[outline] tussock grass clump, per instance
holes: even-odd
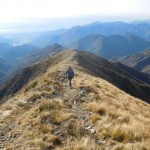
[[[101,85],[97,83],[94,85],[98,88],[101,88]]]
[[[58,125],[63,121],[61,115],[62,112],[58,110],[53,110],[50,115],[50,120],[53,124],[57,124]]]
[[[100,116],[97,114],[93,114],[88,118],[91,120],[92,124],[96,124],[97,121],[100,120]]]
[[[70,138],[68,139],[67,144],[66,146],[62,148],[63,147],[58,148],[60,147],[56,148],[56,150],[99,150],[100,148],[100,146],[96,144],[94,140],[90,138],[86,137],[86,139],[84,136],[83,138],[78,140],[77,138],[77,140]]]
[[[116,111],[114,111],[113,109],[108,112],[108,116],[112,119],[116,119],[121,115]]]
[[[54,146],[56,146],[61,145],[61,141],[60,137],[56,136],[52,138],[51,141]]]
[[[61,145],[61,141],[60,137],[57,136],[52,134],[43,134],[43,138],[41,139],[43,139],[43,143],[47,143],[48,144],[46,148],[49,149],[54,148],[54,146],[56,146]],[[48,147],[51,146],[53,147]]]
[[[97,94],[97,91],[95,87],[91,85],[92,86],[84,86],[80,85],[79,89],[80,87],[80,91],[81,90],[85,89],[84,90],[88,92],[86,93],[93,93]]]
[[[46,149],[50,144],[48,146],[47,142],[44,142],[42,138],[37,138],[33,139],[32,141],[30,141],[29,145],[31,146],[29,147],[34,147],[36,149]]]
[[[26,92],[34,88],[38,85],[38,81],[35,81],[32,83],[27,87],[26,86],[25,92]]]
[[[50,112],[46,111],[42,111],[40,114],[40,123],[43,124],[44,124],[48,121],[49,121],[50,116]]]
[[[42,97],[49,98],[50,96],[50,92],[42,92],[41,95]],[[49,91],[50,91],[50,90],[49,89]]]
[[[130,117],[128,116],[122,116],[118,117],[118,120],[122,122],[123,123],[127,123],[128,124],[130,120]]]
[[[52,131],[52,127],[49,125],[41,125],[39,130],[44,134],[51,133]]]
[[[4,110],[12,110],[12,107],[10,103],[6,103],[4,107]]]
[[[30,102],[32,102],[32,103],[36,102],[36,100],[41,98],[41,95],[38,93],[33,94],[27,101]]]
[[[136,128],[132,128],[128,126],[119,126],[115,128],[114,128],[112,132],[112,139],[117,141],[120,142],[132,142],[137,141],[141,142],[143,139],[145,135],[138,129],[135,127]]]
[[[49,111],[58,109],[59,110],[63,108],[63,104],[57,101],[53,101],[55,100],[51,101],[53,100],[49,101],[45,101],[41,103],[43,104],[40,104],[39,109],[40,112],[44,111],[45,109],[45,111]]]
[[[107,108],[106,110],[107,107],[105,103],[100,103],[92,102],[87,104],[87,108],[85,109],[87,109],[98,114],[102,116],[105,116],[107,112]]]
[[[98,101],[99,99],[100,101],[100,96],[98,94],[94,94],[94,100]]]
[[[106,114],[106,109],[107,108],[101,107],[97,110],[97,113],[101,115],[101,116],[105,116]]]
[[[17,103],[18,108],[19,107],[23,107],[27,106],[27,103],[25,102],[20,101],[18,102]]]
[[[68,135],[70,135],[74,137],[80,139],[83,135],[84,137],[84,129],[82,125],[81,125],[79,121],[75,120],[71,120],[68,125],[67,131]]]
[[[49,107],[47,104],[46,108],[44,103],[44,107],[42,104],[42,108],[39,109],[41,109],[40,112],[40,120],[41,124],[47,124],[51,123],[57,125],[58,125],[64,121],[65,120],[71,117],[72,115],[73,114],[69,113],[62,109],[63,108],[62,104],[58,105],[59,104],[55,105],[54,105],[51,103],[53,105],[49,105]]]
[[[42,150],[40,149],[45,150],[49,150],[54,149],[58,146],[62,144],[61,143],[60,137],[54,135],[48,136],[48,134],[44,135],[43,137],[37,141],[33,140],[32,143],[30,141],[30,145],[35,145],[33,146],[34,148],[34,149],[38,150]]]
[[[49,112],[42,112],[40,116],[41,120],[42,125],[43,124],[47,124],[52,123],[58,125],[63,121],[64,117],[64,116],[61,115],[62,112],[58,110],[52,110]]]
[[[117,145],[112,149],[115,150],[148,150],[146,146],[145,145],[141,143],[137,143],[133,144],[128,143],[126,144],[121,144]]]

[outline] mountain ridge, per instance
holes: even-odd
[[[150,89],[149,83],[150,85],[150,77],[147,75],[143,74],[139,72],[134,73],[131,68],[127,70],[125,66],[123,71],[122,69],[122,65],[120,70],[120,66],[112,63],[108,61],[93,54],[87,52],[83,52],[75,50],[66,50],[68,51],[63,51],[59,53],[55,54],[48,59],[25,69],[14,77],[14,78],[7,81],[0,89],[0,98],[4,97],[8,95],[14,94],[30,81],[32,79],[46,72],[47,69],[59,65],[59,66],[64,64],[68,65],[69,64],[76,64],[75,67],[80,68],[86,72],[91,74],[102,78],[108,81],[126,92],[132,95],[140,98],[148,102],[149,102],[149,97],[150,97],[149,93]],[[7,89],[11,89],[12,90],[7,90]]]
[[[120,149],[130,150],[134,149],[139,150],[148,150],[150,147],[150,133],[148,132],[150,129],[150,123],[149,112],[150,114],[149,104],[124,92],[109,82],[101,78],[102,75],[106,76],[110,78],[113,77],[110,70],[112,66],[118,70],[113,64],[90,53],[73,50],[69,51],[64,51],[54,55],[51,58],[34,65],[29,68],[31,72],[29,79],[23,87],[16,93],[7,97],[5,101],[0,106],[0,149],[37,149],[41,150],[46,149],[67,150],[82,150],[80,149],[88,150],[109,149],[113,150]],[[71,89],[66,85],[67,81],[65,74],[65,71],[68,67],[69,64],[75,70],[75,77]],[[123,78],[122,78],[118,82],[122,82]],[[115,80],[119,79],[118,75]],[[95,67],[101,65],[99,68]],[[26,73],[30,73],[28,70]]]
[[[80,50],[84,50],[95,53],[96,54],[107,59],[109,59],[116,56],[123,56],[128,54],[132,54],[136,52],[140,51],[150,46],[150,42],[137,36],[133,35],[129,35],[125,36],[121,35],[113,35],[107,36],[96,34],[91,34],[73,43],[68,46],[69,47],[75,48]]]

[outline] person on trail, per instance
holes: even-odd
[[[69,66],[66,72],[66,73],[68,80],[69,88],[73,87],[72,86],[71,81],[74,77],[74,73],[73,69]]]

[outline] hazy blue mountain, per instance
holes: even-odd
[[[13,46],[7,43],[0,43],[0,55],[1,57],[8,52],[13,49]]]
[[[12,66],[8,63],[10,62],[8,62],[4,59],[0,57],[0,82],[2,82],[5,78],[7,75],[8,71],[11,67]]]
[[[47,59],[51,55],[55,53],[59,52],[65,49],[65,48],[60,45],[56,44],[54,44],[42,49],[29,45],[25,45],[14,47],[14,49],[5,54],[5,58],[9,64],[13,64],[4,72],[4,70],[1,70],[0,82],[4,81],[4,79],[8,79],[9,78],[13,75],[14,75],[24,68],[29,66],[40,61]],[[5,78],[2,78],[2,76],[5,76]],[[2,66],[1,64],[0,68]]]
[[[19,46],[17,46],[13,47],[13,48],[6,53],[5,53],[3,57],[7,60],[12,63],[15,63],[20,60],[31,54],[36,52],[36,50],[37,52],[39,48],[38,47],[26,44]]]
[[[11,70],[14,74],[15,73],[19,71],[23,68],[27,67],[33,64],[41,61],[46,59],[50,57],[50,55],[55,54],[53,53],[57,53],[65,49],[65,48],[60,45],[56,44],[52,44],[54,45],[51,45],[45,48],[41,49],[40,49],[37,51],[25,57],[19,61],[17,63]]]
[[[0,35],[0,43],[6,43],[11,44],[12,42],[13,41],[7,38],[1,37]]]
[[[64,30],[66,29],[59,29],[57,30],[51,31],[42,33],[40,37],[35,38],[31,43],[31,44],[41,47],[45,47],[56,43],[60,43],[58,41],[60,40],[62,35],[64,35],[67,30],[68,29]]]
[[[3,82],[12,71],[12,68],[18,63],[16,62],[21,62],[25,57],[36,52],[37,50],[38,52],[38,48],[34,46],[28,45],[17,46],[15,47],[11,45],[5,43],[1,43],[0,46],[0,82]]]
[[[22,45],[31,43],[33,40],[39,37],[44,36],[42,35],[46,32],[30,32],[28,33],[7,33],[2,35],[3,37],[9,39],[14,46]]]
[[[81,50],[84,50],[95,53],[96,54],[102,57],[109,59],[115,56],[122,56],[135,53],[135,52],[139,52],[139,51],[144,49],[150,46],[150,42],[144,39],[137,36],[131,35],[125,36],[119,35],[115,35],[105,36],[97,34],[93,34],[85,37],[69,45],[72,49],[73,48]]]
[[[79,40],[84,37],[91,34],[99,34],[107,36],[117,34],[121,35],[132,34],[139,36],[140,36],[149,40],[150,40],[150,24],[146,23],[142,23],[138,24],[134,23],[114,22],[95,22],[93,23],[88,25],[82,26],[76,26],[69,29],[64,30],[64,29],[45,33],[43,34],[35,40],[33,42],[34,45],[42,46],[43,47],[51,44],[56,43],[66,46],[69,43],[75,42],[75,41]]]
[[[130,67],[132,67],[136,69],[145,73],[146,73],[150,74],[150,48],[148,48],[148,49],[135,54],[122,57],[116,58],[111,59],[114,61],[118,61]]]

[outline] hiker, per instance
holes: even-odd
[[[66,70],[67,79],[68,77],[68,82],[70,89],[72,87],[71,82],[71,81],[74,77],[74,73],[73,69],[69,66],[67,72]]]

